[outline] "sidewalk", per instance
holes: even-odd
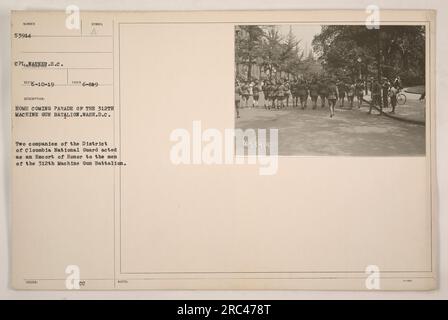
[[[406,104],[402,105],[397,105],[395,109],[395,113],[391,113],[392,107],[383,108],[383,115],[397,120],[423,125],[425,124],[425,116],[426,118],[425,106],[426,100],[419,101],[420,95],[416,94],[408,93],[404,90],[402,91],[406,96]],[[370,104],[370,94],[364,97],[364,100]]]

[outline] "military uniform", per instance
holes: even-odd
[[[325,105],[325,100],[327,99],[328,95],[328,86],[326,82],[324,81],[323,81],[319,83],[319,95],[321,99],[321,107],[323,108]]]
[[[332,84],[331,83],[328,87],[328,100],[334,102],[338,99],[338,89],[336,85]]]
[[[260,94],[261,89],[259,84],[255,84],[252,89],[253,95],[253,105],[254,107],[258,105],[258,102]]]
[[[237,82],[235,85],[235,106],[237,118],[239,118],[239,110],[241,98],[241,87]]]
[[[277,91],[277,85],[273,83],[271,83],[269,87],[269,96],[271,103],[271,107],[273,108],[275,107],[275,103]]]
[[[276,97],[282,108],[283,106],[284,108],[284,102],[286,89],[284,85],[283,84],[279,84],[277,88]],[[280,107],[278,104],[277,106],[278,110]]]
[[[357,82],[355,86],[355,94],[357,98],[358,102],[358,107],[360,107],[362,103],[364,94],[363,91],[364,90],[364,86],[361,82]]]
[[[347,87],[345,83],[343,82],[339,82],[337,86],[338,90],[339,96],[340,99],[344,99],[345,95],[346,95]]]
[[[285,94],[286,104],[287,108],[289,104],[289,98],[291,95],[291,87],[289,83],[290,82],[285,82],[284,86],[285,88]]]
[[[317,100],[319,93],[319,86],[316,82],[312,82],[309,87],[309,93],[312,101],[314,105],[313,104],[313,109],[315,109],[317,105]]]
[[[338,92],[338,97],[341,101],[341,107],[344,107],[344,99],[346,95],[347,88],[346,84],[342,81],[341,81],[337,84]]]
[[[293,100],[293,107],[296,107],[297,105],[298,96],[297,93],[297,87],[298,81],[296,80],[294,80],[291,85],[290,89]]]
[[[270,85],[268,81],[265,81],[262,86],[263,95],[265,108],[269,107],[268,106],[269,100],[269,87]]]
[[[377,106],[380,105],[381,93],[381,86],[378,82],[374,82],[372,85],[372,89],[371,94],[372,97],[370,106],[369,111],[370,114],[373,106]]]
[[[383,107],[388,107],[389,105],[388,97],[390,85],[389,81],[385,81],[382,86],[382,93],[383,103]]]
[[[392,108],[392,113],[395,113],[395,108],[397,104],[397,99],[398,89],[394,87],[391,87],[389,92],[390,100]]]
[[[300,102],[302,106],[302,108],[306,108],[306,104],[308,96],[308,90],[305,82],[304,81],[300,83],[299,83],[297,87],[297,93],[300,99]]]
[[[243,84],[241,88],[242,92],[242,97],[246,105],[246,107],[249,99],[250,92],[249,85],[247,84]]]
[[[330,117],[333,117],[334,115],[334,109],[336,102],[338,98],[338,89],[336,85],[334,84],[330,84],[328,87],[328,98],[330,110]]]
[[[350,108],[354,107],[353,106],[353,104],[355,93],[355,86],[356,85],[352,84],[348,86],[347,91],[347,98],[350,103]]]

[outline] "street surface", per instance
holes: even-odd
[[[330,118],[328,106],[321,108],[318,99],[318,108],[313,111],[309,104],[307,109],[294,108],[290,105],[287,109],[277,110],[266,110],[263,105],[263,99],[259,99],[262,105],[257,108],[240,108],[240,118],[236,120],[236,128],[246,129],[250,128],[255,129],[262,128],[266,129],[275,128],[279,129],[279,155],[329,155],[352,156],[413,156],[425,154],[425,126],[406,122],[382,116],[377,113],[368,115],[368,104],[364,103],[360,110],[356,107],[350,110],[346,104],[343,110],[337,103],[335,117]],[[410,115],[414,118],[424,118],[424,102],[419,102],[415,95],[407,95],[407,104],[396,108],[396,115],[402,113],[406,116]],[[384,111],[390,112],[390,108]]]

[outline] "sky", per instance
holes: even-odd
[[[299,24],[294,24],[290,25],[279,25],[279,30],[282,34],[286,36],[289,31],[291,25],[292,31],[295,35],[297,39],[301,41],[299,45],[301,49],[305,50],[305,57],[307,56],[309,51],[312,51],[312,42],[314,35],[320,33],[321,29],[321,25]]]

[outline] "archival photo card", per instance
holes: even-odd
[[[11,239],[11,287],[24,290],[431,290],[437,287],[435,136],[435,12],[425,10],[407,11],[382,10],[379,21],[375,12],[334,10],[313,11],[109,12],[72,10],[68,11],[15,11],[11,13]]]

